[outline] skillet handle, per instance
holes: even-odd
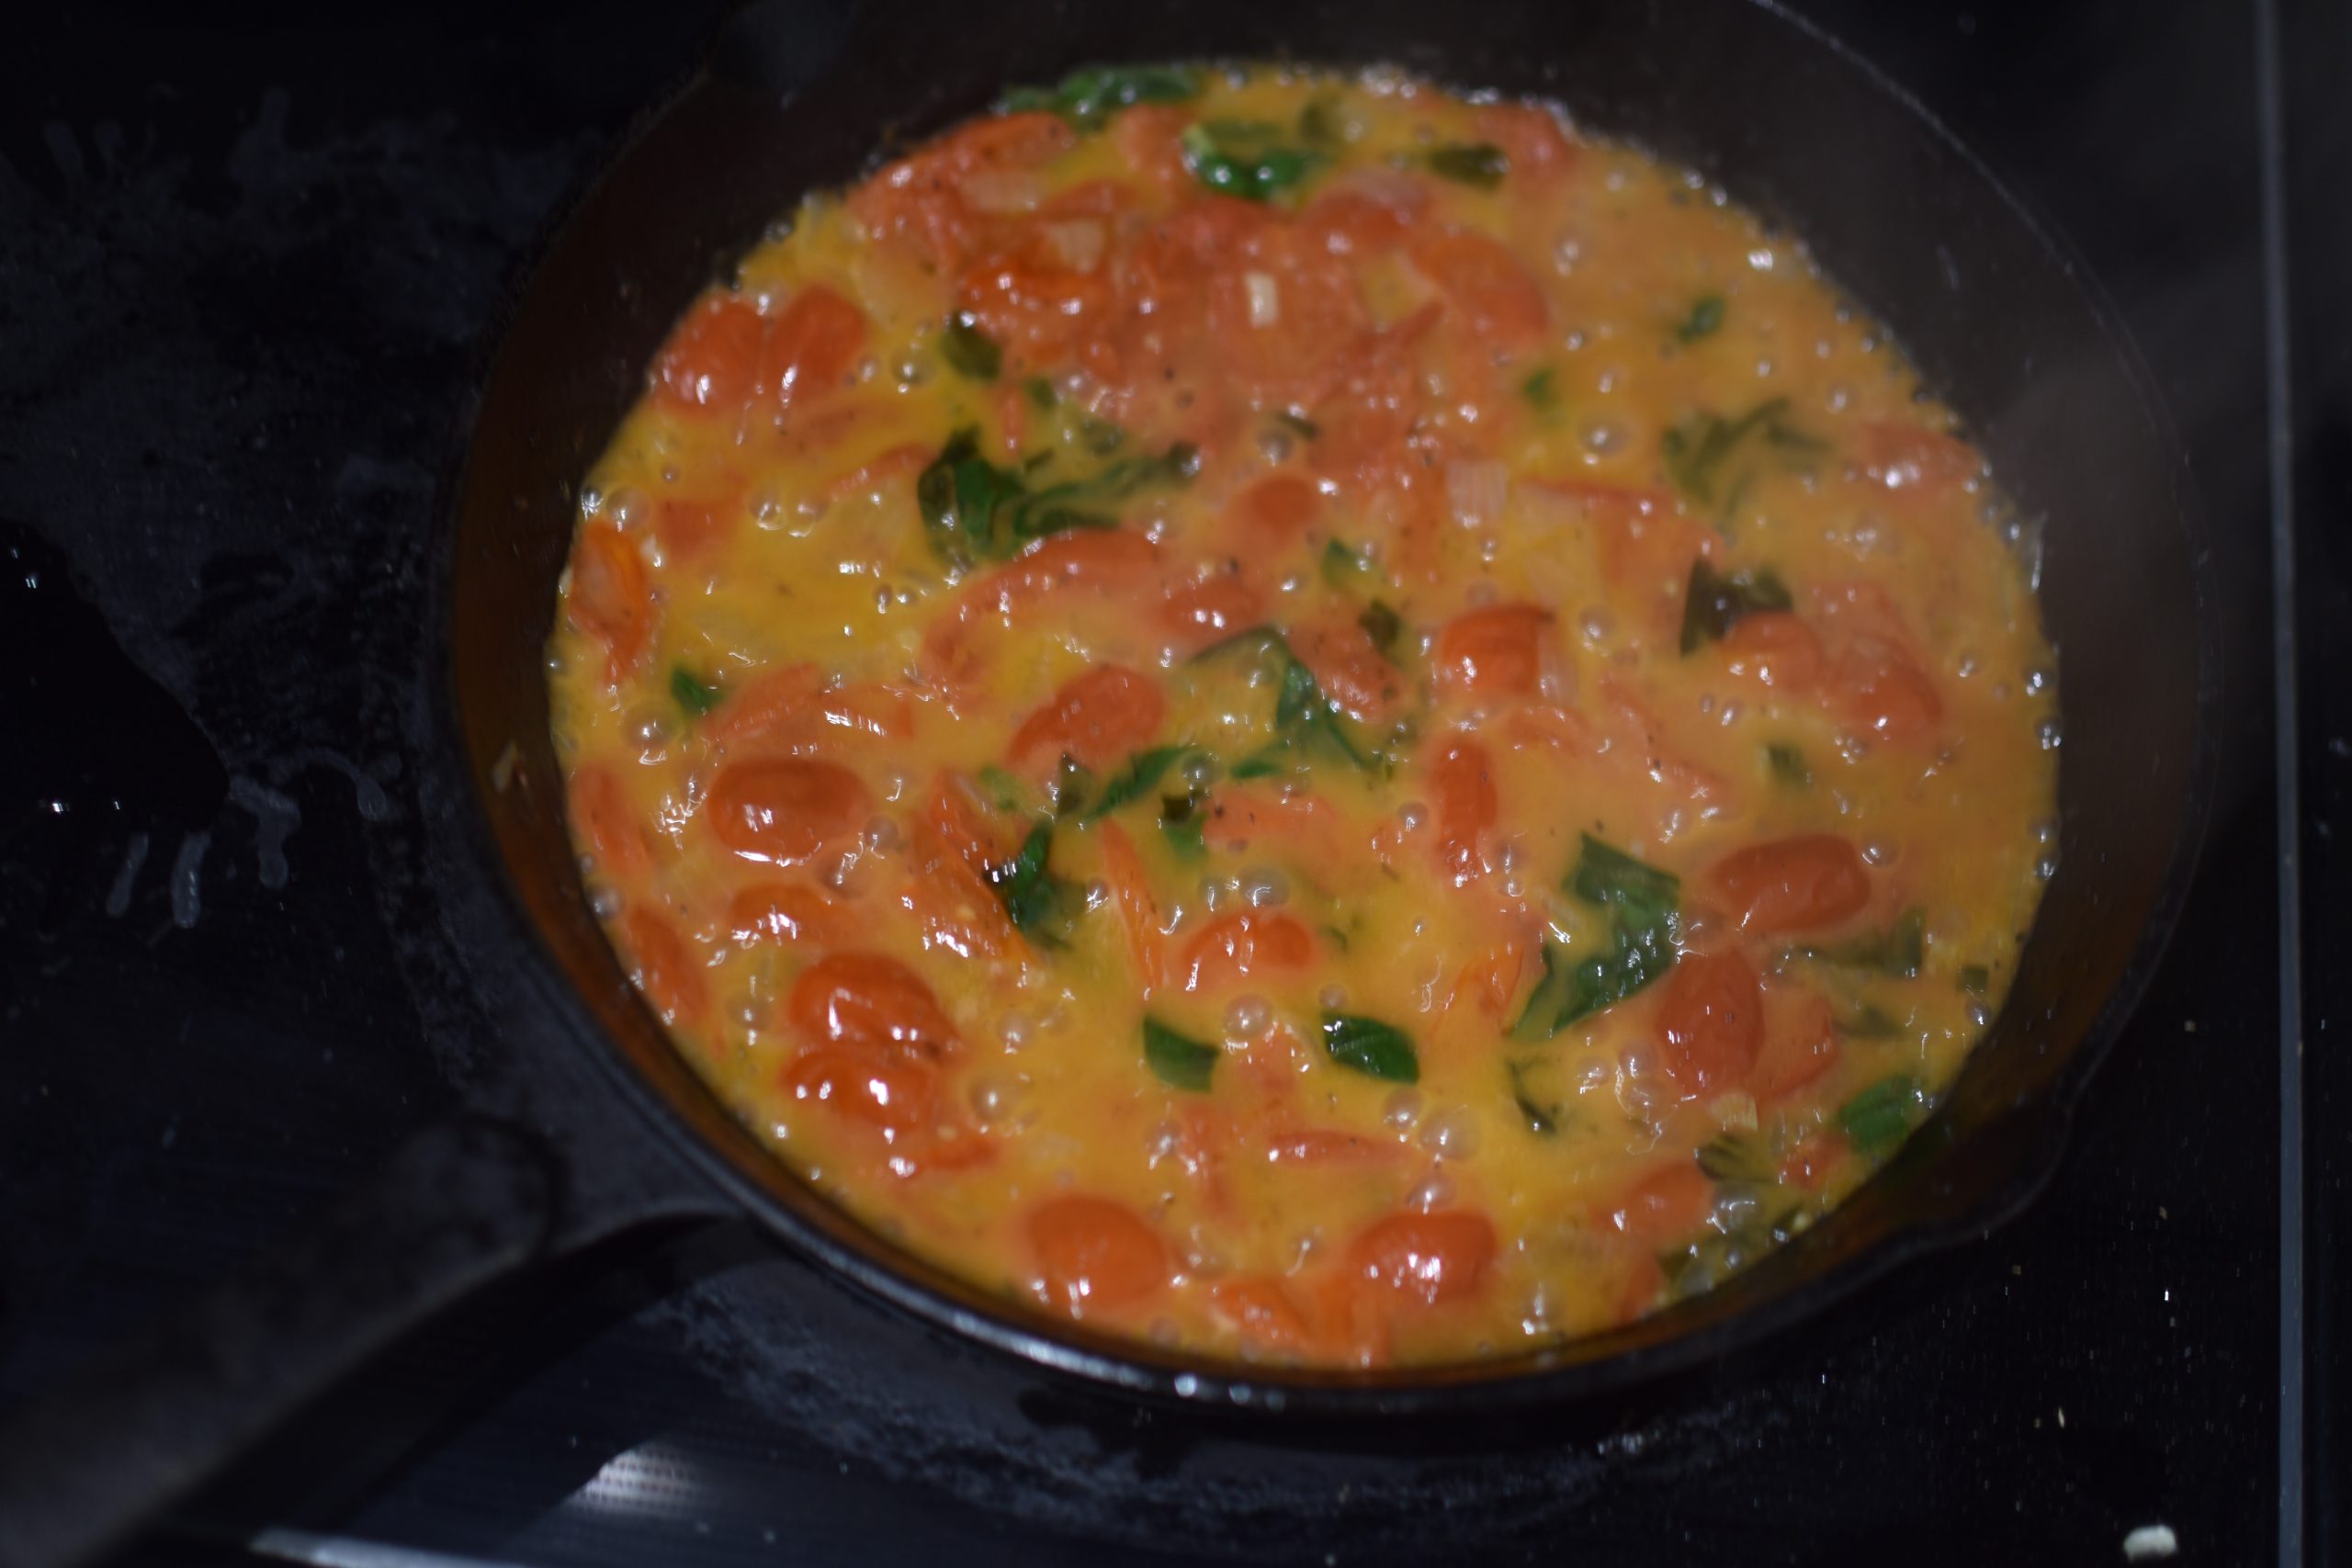
[[[442,1310],[542,1256],[554,1231],[558,1189],[552,1159],[537,1140],[506,1122],[464,1115],[419,1134],[310,1235],[209,1292],[144,1335],[99,1357],[0,1418],[0,1568],[51,1568],[86,1561],[218,1472],[317,1394]]]

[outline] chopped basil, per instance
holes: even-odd
[[[1958,972],[1957,983],[1960,989],[1974,997],[1983,998],[1988,993],[1991,981],[1989,967],[1980,964],[1963,965]]]
[[[1402,623],[1396,612],[1383,601],[1376,599],[1358,616],[1358,624],[1384,657],[1391,655],[1402,629]]]
[[[1689,314],[1675,329],[1675,337],[1683,344],[1692,344],[1715,333],[1722,325],[1725,313],[1725,301],[1721,295],[1709,295],[1702,298],[1694,303]]]
[[[1202,85],[1199,72],[1188,68],[1163,66],[1097,66],[1072,72],[1052,88],[1031,87],[1015,89],[1005,96],[1002,107],[1009,111],[1044,111],[1057,113],[1080,130],[1097,130],[1120,109],[1137,104],[1184,102],[1198,96]]]
[[[1318,751],[1337,756],[1367,772],[1385,768],[1388,761],[1384,753],[1363,747],[1352,737],[1339,708],[1326,696],[1311,670],[1293,653],[1282,633],[1272,626],[1258,626],[1235,635],[1192,657],[1194,663],[1235,650],[1250,650],[1270,662],[1279,685],[1273,722],[1277,739],[1233,765],[1230,775],[1238,781],[1283,774]]]
[[[1188,444],[1178,443],[1162,455],[1131,457],[1109,464],[1089,476],[1031,491],[1020,472],[999,467],[979,455],[976,428],[958,430],[917,479],[918,504],[935,551],[953,564],[967,565],[978,559],[1005,559],[1035,539],[1076,528],[1113,528],[1117,519],[1091,508],[1125,500],[1146,487],[1186,483],[1197,468],[1197,451]]]
[[[1690,500],[1704,504],[1716,501],[1728,461],[1755,437],[1770,447],[1790,455],[1804,456],[1823,451],[1825,444],[1785,422],[1789,400],[1776,397],[1731,420],[1706,411],[1693,414],[1668,430],[1661,438],[1661,454],[1669,478]],[[1744,484],[1747,471],[1745,466],[1737,478]]]
[[[1328,586],[1346,592],[1382,581],[1378,572],[1359,551],[1335,538],[1328,541],[1319,559],[1319,573]]]
[[[1221,1054],[1216,1047],[1187,1038],[1147,1015],[1142,1021],[1142,1040],[1145,1061],[1154,1075],[1169,1086],[1195,1093],[1210,1090],[1213,1072]]]
[[[1354,1015],[1325,1013],[1322,1030],[1327,1053],[1340,1065],[1374,1077],[1407,1084],[1419,1081],[1418,1056],[1411,1038],[1394,1026],[1374,1019]]]
[[[1713,1180],[1770,1183],[1778,1179],[1778,1173],[1765,1141],[1756,1134],[1724,1132],[1696,1150],[1696,1164]]]
[[[998,344],[979,331],[969,312],[959,311],[948,317],[939,339],[942,355],[951,369],[966,378],[979,381],[993,381],[1001,372],[1002,355]]]
[[[1577,863],[1563,885],[1566,891],[1608,916],[1608,949],[1576,964],[1561,946],[1546,939],[1540,951],[1543,973],[1511,1032],[1518,1040],[1543,1039],[1637,992],[1665,974],[1674,962],[1679,881],[1585,833]]]
[[[1057,406],[1058,399],[1051,381],[1044,376],[1034,376],[1024,379],[1022,385],[1026,399],[1038,412],[1050,412]]]
[[[1509,160],[1501,148],[1490,143],[1452,144],[1432,149],[1423,160],[1430,172],[1446,179],[1484,190],[1492,190],[1498,186],[1509,169]]]
[[[975,777],[986,798],[1000,811],[1026,815],[1034,813],[1035,802],[1030,785],[1001,767],[991,764],[979,769]]]
[[[1751,614],[1787,611],[1793,607],[1789,591],[1770,568],[1759,568],[1725,576],[1717,573],[1703,557],[1694,562],[1689,576],[1679,650],[1688,656],[1703,641],[1719,641],[1737,621]]]
[[[1532,372],[1520,385],[1521,394],[1531,406],[1540,413],[1549,413],[1557,410],[1560,401],[1555,367],[1547,366]]]
[[[1181,859],[1191,861],[1204,858],[1206,852],[1203,827],[1197,810],[1197,796],[1163,796],[1160,829],[1170,850]]]
[[[1317,439],[1321,434],[1321,428],[1316,422],[1296,412],[1285,410],[1277,412],[1273,417],[1277,423],[1302,438],[1310,441]]]
[[[1800,788],[1808,786],[1813,783],[1812,775],[1802,750],[1792,745],[1774,743],[1767,745],[1766,750],[1769,765],[1775,780],[1784,785]]]
[[[1865,1004],[1850,1016],[1837,1020],[1838,1028],[1844,1034],[1854,1038],[1878,1040],[1897,1038],[1905,1031],[1905,1021],[1897,1019],[1873,1002]]]
[[[1917,978],[1923,964],[1924,918],[1917,908],[1906,910],[1890,926],[1882,931],[1868,932],[1834,944],[1801,946],[1792,950],[1794,955],[1846,968],[1861,970],[1900,979]]]
[[[1323,154],[1283,143],[1280,128],[1262,121],[1215,120],[1198,122],[1185,129],[1180,139],[1186,164],[1196,179],[1212,190],[1261,202],[1301,183],[1326,162]]]
[[[1836,1115],[1840,1127],[1857,1152],[1868,1158],[1880,1158],[1900,1145],[1910,1132],[1912,1115],[1918,1105],[1917,1086],[1910,1077],[1897,1075],[1863,1089],[1840,1107]]]
[[[1067,947],[1084,901],[1078,887],[1052,874],[1047,868],[1054,824],[1043,820],[1033,827],[1013,858],[989,870],[988,879],[999,894],[1015,928],[1045,948]]]
[[[1297,123],[1298,137],[1310,147],[1327,151],[1337,148],[1345,141],[1344,127],[1339,122],[1337,107],[1330,99],[1317,98],[1307,103],[1300,112]]]
[[[1555,1103],[1548,1105],[1539,1103],[1531,1092],[1525,1078],[1526,1062],[1514,1060],[1506,1063],[1514,1104],[1522,1114],[1531,1131],[1541,1136],[1551,1136],[1556,1133],[1563,1116],[1562,1107]]]
[[[671,693],[681,707],[694,717],[707,716],[722,699],[723,694],[718,688],[705,683],[683,665],[673,669],[670,682]]]
[[[1065,754],[1059,761],[1055,777],[1048,785],[1047,794],[1052,816],[1058,820],[1078,815],[1092,790],[1093,779],[1091,772]]]
[[[1100,795],[1085,814],[1090,818],[1101,818],[1152,792],[1170,770],[1189,756],[1206,756],[1187,746],[1162,746],[1139,752],[1131,757],[1124,768],[1110,776]]]

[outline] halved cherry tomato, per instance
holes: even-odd
[[[1306,1318],[1276,1278],[1260,1275],[1237,1277],[1217,1281],[1210,1290],[1211,1312],[1246,1340],[1272,1348],[1296,1349],[1305,1348],[1312,1335]]]
[[[1384,724],[1404,693],[1401,674],[1381,653],[1366,629],[1353,619],[1329,619],[1295,628],[1288,638],[1294,655],[1312,671],[1324,694],[1351,718],[1373,724]]]
[[[1266,229],[1252,254],[1230,259],[1211,275],[1206,291],[1209,340],[1222,367],[1245,393],[1264,404],[1312,406],[1331,389],[1333,367],[1372,322],[1351,270],[1311,235],[1292,226]]]
[[[1484,1215],[1465,1209],[1394,1214],[1376,1222],[1354,1237],[1346,1255],[1351,1274],[1430,1304],[1469,1298],[1478,1292],[1498,1248],[1494,1228]]]
[[[1500,348],[1529,347],[1542,337],[1550,316],[1543,293],[1527,271],[1503,244],[1482,234],[1462,229],[1419,232],[1408,243],[1407,253],[1415,267],[1445,296],[1451,308],[1474,334]]]
[[[813,858],[827,849],[852,840],[872,812],[872,796],[854,773],[834,762],[798,758],[764,758],[729,764],[718,773],[703,810],[719,841],[742,858],[789,866]]]
[[[1126,929],[1130,952],[1143,991],[1148,996],[1165,982],[1165,958],[1158,908],[1142,861],[1131,839],[1117,822],[1104,818],[1094,829],[1101,840],[1106,877]]]
[[[1114,1309],[1143,1301],[1165,1288],[1170,1269],[1168,1250],[1157,1232],[1131,1209],[1117,1201],[1087,1195],[1072,1195],[1050,1200],[1031,1212],[1025,1228],[1039,1263],[1049,1299],[1076,1317],[1091,1310]]]
[[[607,658],[606,684],[616,685],[640,664],[650,643],[654,615],[650,572],[635,540],[615,526],[598,523],[580,529],[571,564],[571,583],[566,604],[571,620],[583,634],[605,648]]]
[[[983,814],[959,775],[944,770],[936,774],[933,794],[918,827],[918,853],[942,855],[981,874],[1005,858],[1006,848],[1001,836]]]
[[[1609,1214],[1609,1223],[1626,1236],[1653,1247],[1686,1237],[1704,1224],[1713,1206],[1713,1184],[1693,1162],[1678,1160],[1640,1179],[1629,1190],[1620,1206]]]
[[[819,1101],[841,1115],[876,1129],[891,1144],[928,1131],[932,1125],[936,1097],[935,1073],[922,1064],[902,1059],[878,1058],[867,1054],[839,1048],[818,1048],[797,1056],[783,1075],[786,1088],[795,1100]]]
[[[622,913],[618,924],[624,946],[632,962],[632,979],[667,1025],[693,1026],[707,1009],[707,989],[703,973],[683,939],[666,918],[651,908],[632,905]]]
[[[1299,474],[1278,472],[1257,480],[1240,491],[1226,508],[1223,523],[1237,545],[1261,556],[1271,547],[1285,546],[1297,540],[1322,510],[1323,499],[1316,485]]]
[[[1186,991],[1223,990],[1269,974],[1306,969],[1316,954],[1313,933],[1296,919],[1277,912],[1245,910],[1216,919],[1195,934],[1185,946],[1179,964]]]
[[[920,443],[906,443],[889,448],[865,463],[831,481],[825,489],[829,497],[835,500],[877,494],[903,479],[912,479],[932,460],[935,448]]]
[[[1897,741],[1917,739],[1933,731],[1942,719],[1942,703],[1932,680],[1895,645],[1874,637],[1857,637],[1831,671],[1831,705],[1839,716],[1874,738]]]
[[[1193,179],[1183,159],[1180,138],[1195,117],[1191,110],[1177,105],[1145,105],[1135,106],[1121,112],[1113,124],[1113,138],[1124,167],[1145,175],[1168,191],[1182,191],[1192,186]]]
[[[762,347],[769,324],[751,302],[729,293],[707,294],[679,324],[656,357],[651,398],[656,405],[678,413],[718,414],[739,411],[750,400],[759,378]]]
[[[964,958],[998,958],[1017,951],[1022,942],[1001,899],[981,873],[953,858],[933,858],[916,868],[915,874],[900,894],[900,904],[918,919],[925,949],[944,948]]]
[[[1829,1002],[1810,991],[1791,995],[1788,987],[1768,988],[1765,998],[1766,1031],[1758,1060],[1747,1078],[1747,1087],[1760,1107],[1775,1103],[1817,1079],[1836,1065],[1839,1056],[1839,1041]]]
[[[769,942],[831,945],[851,938],[855,930],[848,905],[810,885],[764,881],[742,887],[729,899],[729,928],[733,940],[741,946]]]
[[[1795,693],[1809,691],[1819,682],[1826,657],[1820,638],[1802,618],[1790,612],[1766,612],[1746,615],[1735,622],[1720,642],[1730,673],[1756,681],[1766,687]]]
[[[1238,631],[1261,623],[1264,615],[1264,597],[1238,571],[1222,570],[1180,581],[1169,587],[1159,609],[1159,620],[1182,656],[1198,651]]]
[[[1709,873],[1710,882],[1726,897],[1742,931],[1754,935],[1770,935],[1832,925],[1860,911],[1870,901],[1870,880],[1860,854],[1847,840],[1833,834],[1806,834],[1749,846],[1723,858]]]
[[[1496,604],[1468,611],[1447,624],[1440,632],[1434,653],[1436,680],[1442,693],[1526,694],[1535,692],[1542,675],[1542,636],[1554,619],[1550,612],[1533,604]]]
[[[1016,761],[1068,756],[1087,768],[1101,768],[1119,761],[1155,737],[1166,711],[1166,700],[1158,683],[1147,676],[1122,665],[1102,665],[1064,684],[1048,703],[1030,715],[1014,734],[1009,754]]]
[[[1430,784],[1434,799],[1441,852],[1446,868],[1458,879],[1474,874],[1481,866],[1484,836],[1497,824],[1499,810],[1493,760],[1487,749],[1474,739],[1463,738],[1448,743],[1430,765]]]
[[[1326,248],[1339,254],[1363,255],[1379,254],[1402,244],[1427,209],[1428,194],[1421,183],[1408,177],[1389,177],[1386,170],[1376,175],[1370,172],[1326,188],[1301,212],[1300,224],[1321,240]]]
[[[570,805],[576,829],[601,870],[607,876],[628,880],[642,876],[651,869],[652,853],[644,824],[631,808],[618,776],[605,765],[587,761],[574,770],[569,782]]]
[[[958,1044],[957,1033],[928,986],[906,964],[880,954],[851,952],[831,953],[801,973],[786,999],[786,1020],[810,1041],[887,1054],[936,1057],[951,1053]]]
[[[913,710],[905,694],[888,686],[867,683],[831,687],[816,665],[802,663],[761,671],[738,686],[720,707],[700,724],[704,739],[722,750],[757,739],[795,750],[812,750],[847,732],[899,739],[910,733]]]
[[[1658,1011],[1664,1062],[1669,1076],[1689,1093],[1700,1093],[1741,1084],[1754,1067],[1762,1046],[1762,997],[1755,969],[1736,950],[1712,953],[1687,953],[1676,963],[1665,987]]]
[[[821,283],[811,283],[792,297],[774,321],[760,357],[761,380],[786,409],[843,387],[869,333],[865,312],[836,290]]]
[[[964,199],[963,182],[977,173],[1039,168],[1076,144],[1075,133],[1055,115],[1042,111],[989,117],[971,122],[883,169],[852,192],[846,202],[852,213],[877,239],[903,238],[915,245],[935,268],[959,270],[982,223]]]

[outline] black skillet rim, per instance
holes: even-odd
[[[1555,1406],[1647,1383],[1750,1348],[1812,1317],[1912,1260],[2004,1225],[2031,1202],[2056,1172],[2079,1098],[2135,1010],[2173,934],[2201,855],[2218,775],[2222,659],[2220,616],[2211,582],[2196,579],[2197,729],[2173,851],[2129,961],[2034,1115],[2030,1145],[2010,1179],[1973,1205],[1933,1218],[1906,1221],[1876,1243],[1724,1321],[1670,1333],[1681,1306],[1579,1342],[1599,1351],[1570,1364],[1546,1364],[1547,1352],[1372,1372],[1254,1365],[1187,1356],[1049,1318],[1014,1300],[991,1294],[885,1241],[786,1171],[814,1207],[799,1213],[694,1129],[639,1073],[556,967],[502,856],[459,731],[453,604],[458,520],[471,467],[471,416],[440,507],[440,568],[424,630],[442,699],[432,713],[445,762],[466,781],[459,829],[521,941],[526,981],[570,1033],[583,1037],[607,1084],[732,1204],[850,1283],[925,1324],[1078,1383],[1195,1410],[1221,1408],[1307,1420],[1472,1415]],[[1778,0],[1744,0],[1819,47],[1928,131],[2003,204],[2079,294],[2133,390],[2158,450],[2170,456],[2174,521],[2193,559],[2203,556],[2209,532],[2162,392],[2106,292],[2065,238],[1917,99],[1844,43]],[[548,229],[515,280],[483,361],[483,381],[545,256],[600,187],[605,174],[709,77],[707,67],[647,107]],[[1894,1158],[1918,1151],[1945,1116],[1939,1109]],[[864,1252],[848,1235],[859,1235],[891,1261]]]

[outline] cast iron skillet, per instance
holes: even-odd
[[[464,780],[457,874],[487,887],[489,961],[525,971],[542,1005],[603,1073],[603,1095],[643,1112],[603,1156],[652,1167],[682,1150],[703,1182],[601,1180],[570,1141],[474,1118],[427,1134],[312,1243],[211,1297],[195,1315],[12,1421],[1,1438],[0,1562],[53,1562],[91,1551],[405,1330],[476,1286],[580,1243],[691,1209],[737,1206],[889,1304],[1045,1369],[1143,1397],[1283,1418],[1452,1417],[1587,1399],[1724,1354],[1824,1309],[1905,1257],[1987,1228],[2021,1207],[2053,1169],[2074,1101],[2155,963],[2193,865],[2212,772],[2218,635],[2182,458],[2134,354],[2069,254],[1915,103],[1803,22],[1754,0],[1498,0],[1443,25],[1416,0],[1200,0],[1164,8],[1009,0],[978,10],[932,0],[766,0],[736,16],[701,73],[624,149],[558,233],[522,296],[483,389],[473,439],[445,521],[446,572],[427,630],[446,658],[446,764]],[[1868,1186],[1805,1235],[1715,1291],[1637,1324],[1533,1357],[1374,1373],[1243,1369],[1091,1333],[989,1295],[895,1249],[806,1189],[705,1089],[628,984],[586,904],[561,813],[561,777],[548,739],[543,659],[580,477],[642,386],[643,367],[674,317],[805,190],[852,180],[876,152],[980,111],[1005,84],[1050,80],[1089,61],[1218,58],[1398,62],[1453,85],[1560,97],[1585,122],[1694,165],[1800,235],[1971,424],[2007,491],[2041,530],[2041,605],[2060,658],[2064,739],[2057,869],[2006,1007],[1938,1111]]]

